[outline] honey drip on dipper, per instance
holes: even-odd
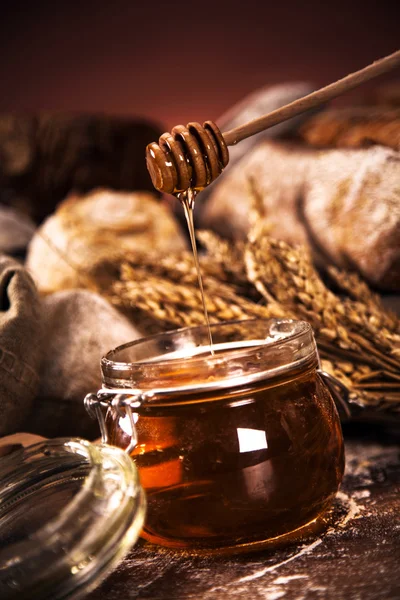
[[[164,133],[159,140],[159,144],[152,143],[147,146],[146,153],[147,166],[151,176],[154,186],[160,191],[172,194],[182,203],[189,232],[202,301],[205,320],[207,326],[211,353],[213,353],[213,344],[198,256],[195,234],[193,213],[197,194],[219,176],[223,169],[228,164],[229,154],[224,139],[218,127],[211,121],[206,121],[203,126],[196,122],[190,123],[185,127],[181,125],[174,127],[170,133]]]

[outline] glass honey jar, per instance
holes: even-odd
[[[339,487],[344,472],[344,450],[340,420],[328,386],[320,369],[317,348],[310,325],[300,320],[255,320],[222,323],[211,326],[213,345],[210,349],[206,327],[186,328],[134,341],[109,352],[101,361],[103,388],[95,395],[89,395],[86,400],[88,410],[98,415],[104,442],[126,449],[136,464],[142,486],[146,493],[148,510],[141,536],[151,542],[173,548],[205,553],[222,553],[250,551],[297,539],[319,527]]]

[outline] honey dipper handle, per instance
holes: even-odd
[[[390,71],[400,66],[400,49],[392,54],[374,62],[366,67],[322,88],[294,101],[287,105],[243,125],[223,133],[226,145],[233,145],[249,137],[324,103],[357,86],[380,75]]]

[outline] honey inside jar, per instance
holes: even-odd
[[[213,326],[214,356],[200,346],[185,353],[184,348],[165,353],[162,360],[147,359],[135,365],[142,389],[151,389],[151,401],[143,403],[135,415],[138,443],[132,454],[147,496],[148,514],[142,535],[152,542],[173,547],[198,550],[250,549],[254,546],[270,545],[271,541],[301,530],[324,513],[335,495],[343,475],[344,459],[340,422],[330,394],[317,371],[318,360],[310,326],[302,324],[300,335],[277,335],[275,339],[234,341],[229,327],[220,335],[224,325]],[[126,448],[130,438],[129,420],[110,408],[107,418],[110,443]],[[241,323],[236,335],[252,334],[251,327],[272,327],[271,322],[250,321]],[[296,325],[288,321],[284,327],[295,329]],[[103,366],[106,382],[111,373]]]

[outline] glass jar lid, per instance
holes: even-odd
[[[97,585],[115,563],[121,559],[137,540],[144,521],[145,511],[145,500],[134,462],[120,449],[105,445],[95,445],[80,439],[54,439],[18,449],[0,460],[0,599],[5,600],[15,598],[21,599],[50,600],[81,598]]]

